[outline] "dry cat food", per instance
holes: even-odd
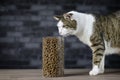
[[[59,77],[64,75],[64,39],[61,37],[47,37],[43,38],[43,54],[42,52],[43,59],[43,67],[42,65],[43,69],[43,76],[46,77]]]

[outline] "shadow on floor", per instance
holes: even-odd
[[[77,72],[64,74],[64,77],[75,76],[88,75],[89,75],[89,72],[85,71],[87,72]]]
[[[75,72],[75,71],[71,73],[68,73],[64,74],[64,77],[75,76],[82,76],[85,75],[83,76],[89,75],[89,71],[83,71],[77,72],[79,71]],[[105,69],[105,73],[99,75],[120,75],[120,69],[113,69],[115,70],[111,69],[107,69],[106,71]]]
[[[107,71],[106,69],[104,74],[114,74],[112,75],[116,74],[120,74],[120,69],[113,69],[115,70],[111,69],[107,69]]]

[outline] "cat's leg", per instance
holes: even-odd
[[[90,70],[89,75],[97,75],[101,73],[104,73],[104,59],[105,57],[101,55],[102,56],[98,56],[97,54],[95,55],[93,55],[93,67],[91,71]]]
[[[104,54],[100,63],[99,69],[99,73],[104,73],[105,61],[105,54]]]
[[[100,73],[103,73],[104,71],[104,58],[105,58],[104,54],[105,48],[104,47],[104,43],[102,39],[100,38],[102,37],[96,37],[96,36],[92,39],[91,40],[91,44],[92,42],[91,48],[93,52],[93,67],[91,71],[90,70],[89,75],[96,75]]]

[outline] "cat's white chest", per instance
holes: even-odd
[[[85,34],[79,38],[80,40],[81,41],[86,44],[90,46],[91,44],[90,39],[90,35]]]
[[[77,37],[84,43],[90,46],[91,45],[90,38],[93,33],[93,25],[94,27],[93,23],[95,22],[95,18],[91,15],[87,15],[87,18],[86,16],[82,16],[83,19],[84,17],[84,22],[80,24],[83,24],[81,25],[78,24],[78,32]],[[79,21],[77,22],[81,22],[83,21]],[[80,18],[80,20],[81,20],[81,19]],[[79,32],[80,31],[82,32]]]

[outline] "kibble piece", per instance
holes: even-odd
[[[47,37],[43,38],[43,50],[42,54],[43,58],[43,64],[42,69],[43,67],[42,71],[43,69],[43,76],[46,77],[59,77],[64,75],[64,39],[61,37]]]

